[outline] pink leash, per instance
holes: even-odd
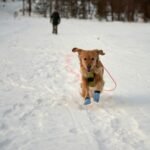
[[[67,55],[66,58],[66,66],[65,67],[67,71],[73,74],[77,77],[77,80],[80,80],[80,74],[74,71],[75,70],[70,67],[71,61],[71,59],[72,55]]]
[[[115,80],[112,76],[111,74],[105,66],[104,65],[104,69],[107,73],[113,82],[114,83],[114,87],[110,89],[104,89],[104,91],[113,91],[117,88],[117,84]]]
[[[67,65],[65,67],[67,71],[73,74],[77,77],[77,80],[80,80],[80,76],[81,78],[80,74],[75,71],[73,71],[75,70],[70,67],[71,59],[72,55],[67,55],[66,57],[66,61]],[[117,87],[117,83],[114,78],[113,78],[111,74],[105,66],[104,65],[104,69],[109,76],[113,82],[114,83],[114,87],[113,87],[110,89],[104,89],[104,91],[109,92],[110,91],[114,91]]]

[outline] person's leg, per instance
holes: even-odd
[[[56,35],[58,33],[58,29],[56,24]]]
[[[54,28],[54,33],[57,34],[57,25],[55,25]]]
[[[52,32],[54,35],[55,31],[55,25],[53,23],[52,28]]]

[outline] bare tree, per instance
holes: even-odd
[[[29,6],[28,11],[30,17],[31,15],[32,8],[32,4],[31,0],[28,0],[28,4]]]
[[[145,22],[147,22],[150,18],[150,1],[148,0],[143,0],[143,8],[142,6],[143,10],[143,17]]]
[[[130,21],[134,21],[135,11],[135,0],[127,0],[126,11],[127,20]]]
[[[23,0],[22,7],[22,11],[24,17],[25,14],[25,0]]]
[[[97,3],[97,11],[98,15],[102,18],[105,18],[107,21],[107,0],[98,0]]]

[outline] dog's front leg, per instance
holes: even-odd
[[[99,81],[96,85],[95,89],[97,90],[95,91],[99,91],[102,92],[103,90],[104,84],[104,80]]]
[[[89,89],[87,81],[83,76],[82,78],[82,96],[83,96],[85,101],[84,102],[85,105],[87,105],[91,103],[89,92]]]
[[[103,89],[104,85],[104,81],[102,79],[100,82],[99,80],[95,87],[95,90],[93,96],[95,102],[99,102],[100,98],[100,95]]]
[[[89,89],[87,81],[83,76],[82,81],[82,95],[84,98],[89,97]]]
[[[100,68],[96,68],[95,71],[95,79],[96,83],[95,90],[98,91],[102,92],[104,86],[104,82],[103,78],[104,68],[102,67],[98,67]]]

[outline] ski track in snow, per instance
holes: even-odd
[[[83,107],[83,101],[80,95],[80,82],[76,80],[76,76],[65,69],[66,63],[66,58],[67,54],[71,54],[72,47],[98,48],[106,49],[106,56],[103,60],[110,68],[114,66],[114,74],[121,85],[122,83],[126,89],[128,85],[125,80],[127,68],[131,65],[131,71],[126,75],[135,74],[135,79],[130,79],[129,82],[135,84],[128,89],[132,91],[138,85],[137,80],[141,82],[143,74],[135,73],[136,69],[132,71],[132,66],[135,62],[129,59],[129,65],[124,67],[125,76],[122,72],[119,76],[117,68],[121,69],[125,61],[122,55],[131,55],[131,57],[135,55],[136,47],[134,41],[130,42],[132,36],[141,29],[141,26],[146,26],[143,34],[147,33],[146,38],[141,42],[141,37],[136,39],[139,43],[139,48],[145,50],[149,45],[145,39],[150,38],[149,26],[145,25],[131,24],[131,25],[119,23],[100,23],[96,21],[89,21],[67,20],[63,19],[59,28],[59,36],[51,35],[51,27],[48,19],[38,18],[26,18],[19,17],[14,20],[8,17],[8,23],[1,14],[2,21],[7,23],[1,25],[2,34],[0,34],[0,61],[1,59],[0,71],[0,150],[33,150],[50,149],[55,150],[64,149],[68,150],[72,149],[91,150],[91,149],[98,150],[147,150],[150,148],[149,141],[149,126],[150,120],[147,107],[149,103],[140,106],[140,102],[136,105],[133,100],[130,104],[130,91],[121,89],[122,87],[118,85],[117,92],[105,92],[103,93],[99,104],[93,104],[87,107]],[[70,65],[78,72],[79,66],[77,55],[73,55],[72,61]],[[129,30],[134,29],[132,32],[124,32],[122,37],[117,31],[119,26],[121,32],[124,27]],[[141,56],[137,54],[138,57],[145,57],[145,62],[142,58],[141,67],[147,62],[149,64],[148,58],[149,51],[147,56]],[[111,81],[106,75],[106,86],[113,86],[107,82]],[[129,37],[129,40],[122,41],[123,36]],[[150,92],[150,88],[147,84],[146,92]],[[123,50],[121,54],[118,51],[121,47]],[[148,95],[144,101],[145,103],[150,96]],[[143,49],[142,42],[146,45]],[[123,51],[128,47],[128,52]],[[90,28],[94,25],[96,29]],[[148,74],[144,74],[146,79]],[[142,72],[146,71],[143,67]],[[2,31],[7,29],[6,33]],[[129,43],[126,46],[125,42]],[[142,121],[147,122],[142,124]],[[132,103],[133,108],[130,107]],[[120,58],[116,57],[117,54]]]

